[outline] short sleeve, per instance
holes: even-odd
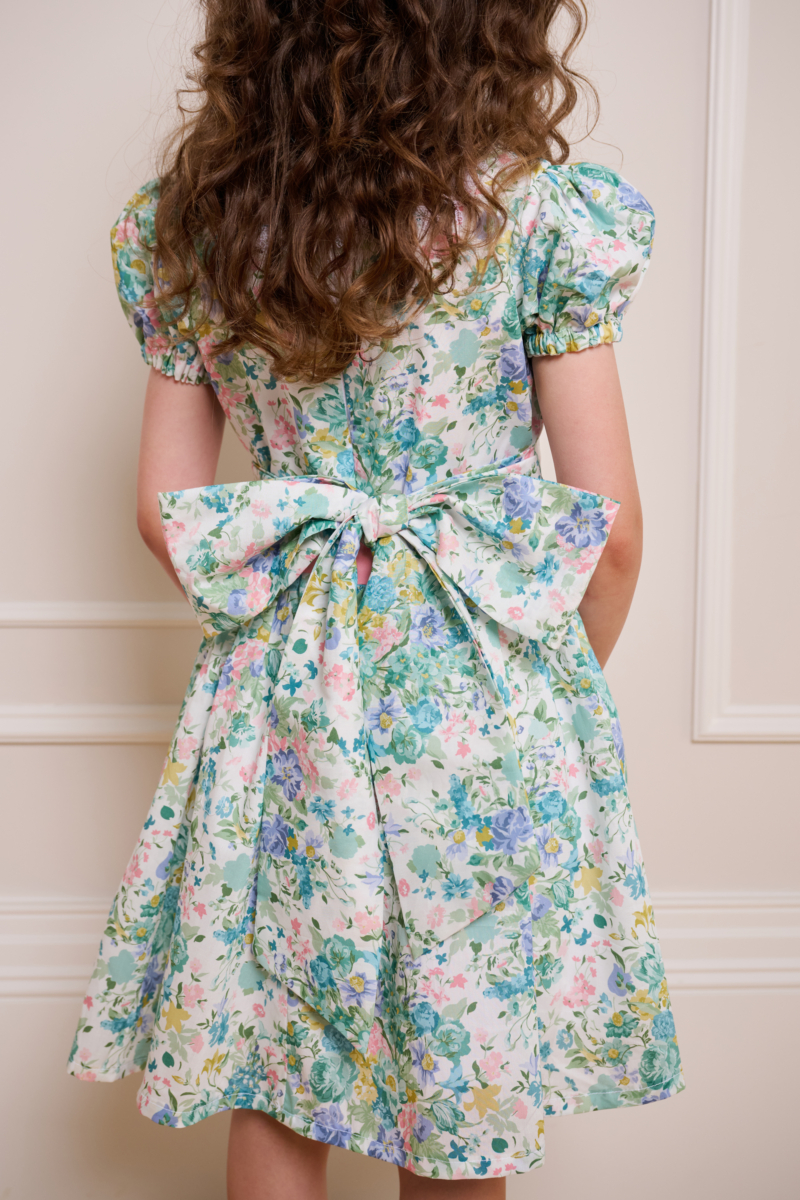
[[[570,166],[543,165],[532,181],[531,190],[519,216],[525,242],[520,258],[519,310],[526,350],[530,356],[571,352],[622,338],[621,317],[640,285],[650,258],[655,220],[651,206],[641,194],[614,171],[599,165],[581,163]]]
[[[135,334],[146,362],[177,381],[201,384],[210,381],[189,317],[179,318],[180,302],[172,302],[173,312],[165,301],[157,298],[157,279],[153,264],[153,249],[155,242],[154,221],[159,192],[159,180],[149,182],[128,201],[111,231],[111,244],[116,286],[124,313]]]

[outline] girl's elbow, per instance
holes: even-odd
[[[163,543],[163,535],[160,520],[157,520],[149,509],[140,508],[137,512],[137,525],[139,534],[147,547],[152,551],[158,549]]]
[[[638,523],[631,528],[625,529],[614,529],[609,537],[602,557],[605,561],[606,569],[610,569],[619,576],[637,576],[641,565],[643,549],[642,525]]]

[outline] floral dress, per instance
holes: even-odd
[[[302,1135],[444,1179],[526,1172],[544,1159],[544,1116],[642,1104],[671,1096],[684,1087],[669,993],[627,790],[624,747],[616,709],[576,611],[618,510],[615,500],[542,480],[535,445],[541,427],[529,359],[613,342],[649,259],[654,223],[651,207],[635,189],[604,166],[541,164],[510,187],[508,227],[488,265],[464,256],[452,293],[436,297],[396,341],[358,355],[343,374],[318,385],[275,378],[265,355],[251,346],[215,357],[226,326],[216,303],[202,322],[203,294],[183,319],[160,298],[151,252],[158,180],[134,194],[111,233],[119,297],[148,363],[178,380],[209,384],[253,459],[253,480],[160,495],[163,527],[170,554],[204,635],[154,801],[108,917],[70,1060],[71,1074],[106,1082],[140,1071],[139,1110],[157,1123],[183,1127],[237,1106],[267,1112]],[[362,537],[375,552],[370,581],[359,587],[354,560]]]

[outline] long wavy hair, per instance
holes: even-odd
[[[570,151],[562,129],[586,82],[568,63],[587,23],[583,0],[201,0],[205,21],[202,39],[193,49],[195,65],[177,99],[182,119],[161,150],[155,234],[165,297],[180,301],[184,315],[198,294],[217,301],[227,325],[213,352],[220,354],[249,342],[269,354],[275,374],[319,383],[342,371],[362,349],[396,335],[433,296],[450,290],[458,261],[470,249],[489,257],[507,219],[502,190],[520,172],[542,158],[562,163]],[[505,166],[490,178],[480,169],[497,154],[509,156]]]

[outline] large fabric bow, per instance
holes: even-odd
[[[311,476],[284,476],[160,495],[163,526],[172,562],[207,636],[234,634],[272,610],[272,628],[289,629],[257,729],[260,745],[256,781],[264,793],[258,855],[254,948],[258,961],[362,1049],[381,1000],[381,929],[386,897],[386,848],[398,893],[408,956],[415,960],[479,917],[539,870],[540,855],[517,749],[499,627],[556,648],[573,619],[619,507],[615,501],[537,478],[531,455],[506,461],[406,494],[372,494],[337,480]],[[403,547],[437,579],[474,645],[484,697],[481,727],[473,721],[455,756],[434,733],[438,696],[422,696],[411,711],[390,689],[378,690],[361,675],[355,558],[362,538],[387,558]],[[438,626],[435,605],[396,600],[399,622],[411,640]],[[378,787],[387,757],[413,765],[413,792]],[[287,588],[308,572],[293,620],[283,597]],[[343,791],[360,834],[339,815]],[[353,681],[348,704],[341,704],[342,672]],[[315,738],[308,737],[308,713],[315,713]]]

